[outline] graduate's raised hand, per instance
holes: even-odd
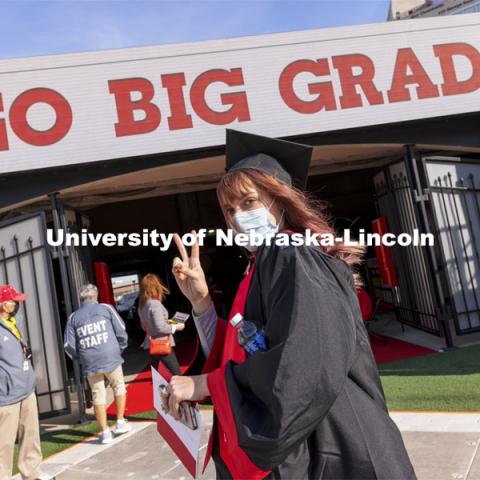
[[[191,303],[195,313],[200,314],[207,310],[211,304],[208,287],[203,270],[200,263],[199,254],[199,248],[198,239],[193,245],[189,256],[186,248],[178,234],[174,234],[174,239],[180,254],[181,258],[175,257],[173,261],[173,266],[172,270],[178,285],[183,294],[186,296]],[[195,231],[191,232],[196,235]]]
[[[197,401],[205,399],[209,394],[207,379],[207,374],[191,376],[172,376],[168,389],[169,394],[168,403],[168,411],[175,419],[180,420],[180,411],[179,413],[180,404],[184,401]]]

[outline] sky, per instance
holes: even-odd
[[[11,58],[79,52],[214,39],[358,24],[385,22],[390,0],[188,0],[111,0],[107,1],[89,0],[66,0],[60,1],[38,0],[0,0],[0,58]]]

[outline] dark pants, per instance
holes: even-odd
[[[176,356],[174,350],[170,354],[166,355],[150,355],[151,364],[154,368],[158,370],[158,366],[159,362],[163,363],[173,375],[181,375],[180,367]]]

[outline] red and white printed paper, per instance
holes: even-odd
[[[159,433],[171,448],[194,479],[199,477],[199,453],[202,428],[201,421],[201,416],[197,406],[195,411],[198,427],[196,430],[190,429],[181,422],[174,419],[170,414],[165,412],[162,407],[162,403],[159,389],[160,385],[168,385],[168,381],[157,371],[152,366],[152,380],[153,386],[154,406],[158,413],[157,420],[157,429]]]

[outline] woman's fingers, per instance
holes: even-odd
[[[171,394],[169,397],[168,402],[168,410],[171,415],[177,420],[180,420],[180,413],[179,411],[180,405],[178,401],[175,396],[175,395]]]
[[[172,273],[173,273],[177,280],[182,281],[184,281],[186,277],[184,273],[182,273],[183,266],[183,262],[177,257],[175,257],[173,261]]]
[[[173,265],[172,269],[174,273],[181,273],[181,272],[183,269],[184,265],[182,261],[179,257],[175,257],[173,261]]]
[[[191,254],[191,262],[192,260],[191,266],[193,266],[199,262],[199,246],[198,239],[196,236],[196,231],[192,230],[191,234],[195,235],[196,240],[195,241],[192,247]]]
[[[172,271],[176,278],[183,280],[187,277],[194,279],[198,278],[198,273],[194,270],[187,266],[177,256],[173,262],[173,266]]]
[[[197,272],[193,269],[187,266],[182,262],[178,259],[177,263],[176,264],[174,259],[174,265],[172,270],[175,276],[179,279],[184,280],[186,276],[192,279],[197,279],[198,277],[198,272]]]
[[[195,238],[195,242],[193,243],[190,257],[189,258],[188,253],[179,235],[175,233],[173,238],[182,258],[184,264],[184,268],[189,267],[192,269],[201,265],[199,259],[200,255],[199,250],[199,244],[197,234],[195,230],[192,230],[191,233]],[[196,274],[186,274],[190,276],[196,277]]]
[[[170,395],[168,399],[168,411],[174,418],[178,420],[178,414],[175,412],[178,412],[178,408],[177,403],[173,395]]]
[[[187,251],[180,237],[177,233],[175,233],[173,238],[176,245],[179,251],[183,261],[184,262],[188,265],[189,261],[189,259]]]

